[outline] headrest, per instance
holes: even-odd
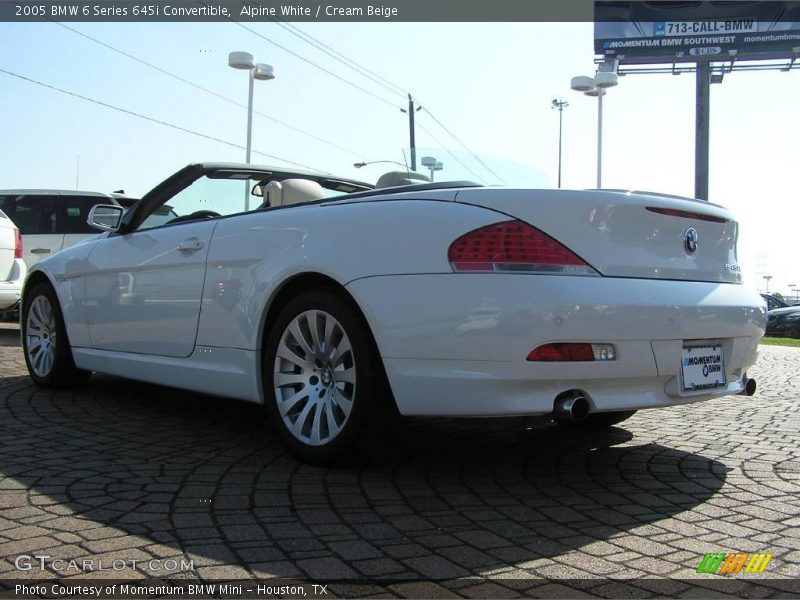
[[[267,185],[262,187],[262,196],[263,200],[262,207],[275,206],[281,205],[282,197],[282,184],[277,181],[270,181]]]
[[[326,197],[324,189],[319,183],[305,179],[295,178],[297,179],[286,179],[281,182],[275,181],[270,181],[262,190],[264,201],[264,205],[268,205],[272,207],[292,205],[324,199]]]
[[[384,174],[376,182],[376,189],[383,188],[402,186],[421,183],[430,182],[428,178],[423,175],[414,172],[398,171],[393,171]]]

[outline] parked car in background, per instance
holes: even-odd
[[[9,313],[15,312],[19,304],[22,288],[27,272],[26,266],[23,257],[23,241],[19,230],[1,209],[0,212],[0,316],[4,317]]]
[[[768,311],[789,306],[789,304],[780,298],[771,294],[762,293],[761,295],[767,303],[767,307]]]
[[[115,205],[95,207],[89,218],[104,233],[35,265],[26,283],[21,321],[24,358],[33,381],[42,387],[64,387],[85,381],[93,371],[260,403],[286,446],[310,462],[329,462],[351,446],[366,428],[379,427],[392,415],[469,417],[547,415],[568,426],[603,428],[622,422],[639,409],[676,406],[755,389],[745,370],[754,363],[766,320],[765,301],[742,283],[736,257],[739,225],[726,209],[712,203],[642,192],[494,188],[457,180],[384,188],[327,174],[241,164],[201,163],[179,170],[126,211]],[[166,208],[177,216],[153,227],[147,221]],[[258,198],[245,209],[244,185]]]
[[[97,235],[98,231],[86,222],[92,206],[100,204],[118,204],[110,194],[70,190],[18,189],[16,190],[0,190],[0,208],[21,231],[24,250],[23,258],[29,268],[44,259],[87,238]]]
[[[790,306],[775,309],[768,311],[768,318],[766,334],[770,336],[800,338],[800,306]]]

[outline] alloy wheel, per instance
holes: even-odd
[[[50,372],[55,361],[57,337],[55,315],[50,302],[46,296],[40,294],[32,302],[27,313],[25,333],[26,341],[26,350],[29,364],[36,375],[40,377],[46,377]]]
[[[356,383],[356,368],[350,339],[339,321],[329,313],[319,310],[307,310],[292,319],[281,336],[275,357],[273,375],[274,392],[279,414],[288,431],[297,439],[306,445],[319,446],[331,442],[343,430],[352,410]]]

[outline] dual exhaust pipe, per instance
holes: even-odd
[[[565,422],[574,422],[581,421],[589,415],[590,410],[590,406],[589,402],[582,392],[575,390],[560,393],[556,398],[554,402],[553,417],[556,421]]]
[[[584,394],[578,390],[572,390],[561,393],[557,396],[554,402],[553,417],[556,421],[567,422],[576,422],[584,420],[590,414],[590,404]],[[756,379],[747,377],[745,373],[742,379],[743,385],[743,389],[738,393],[739,395],[752,396],[756,393],[757,387]]]
[[[757,384],[755,379],[747,377],[746,373],[742,377],[743,389],[737,395],[753,396],[755,393],[757,388]]]

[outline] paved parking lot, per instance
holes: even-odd
[[[790,595],[800,575],[800,350],[764,346],[758,367],[751,374],[759,379],[759,394],[639,414],[619,428],[601,434],[560,430],[546,423],[415,421],[379,448],[365,447],[348,465],[327,469],[306,466],[287,454],[263,423],[257,407],[98,375],[84,390],[54,393],[37,389],[28,379],[14,329],[0,332],[0,578],[101,576],[236,579],[273,576],[325,580],[363,578],[393,580],[386,591],[398,595],[540,596],[557,595],[685,594],[689,584],[728,585],[735,596],[758,584],[759,596]],[[774,555],[765,575],[729,576],[695,574],[705,552],[768,552]],[[68,560],[125,561],[123,571],[84,573]],[[43,572],[38,562],[27,571],[14,566],[19,555],[50,555]],[[169,562],[193,561],[193,570],[172,569]]]

